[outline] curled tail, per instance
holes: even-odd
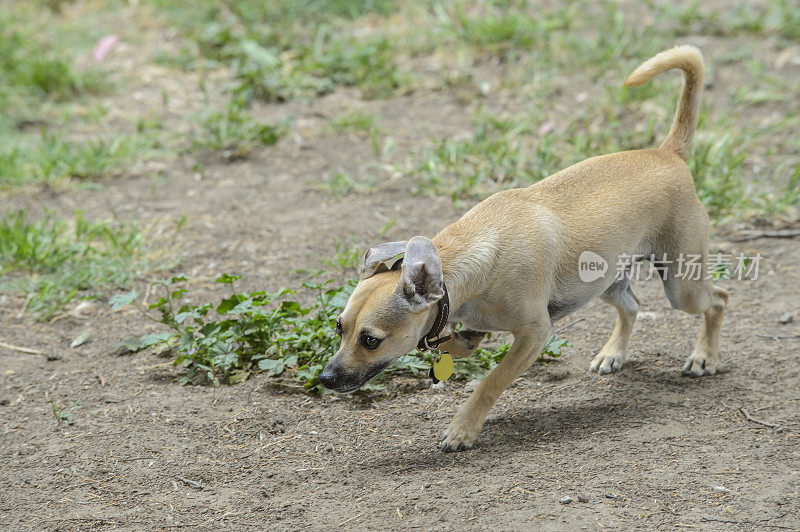
[[[645,62],[635,69],[625,81],[624,86],[640,86],[663,72],[677,68],[683,69],[684,75],[684,82],[674,119],[669,133],[659,148],[673,151],[686,161],[691,149],[692,139],[697,124],[699,105],[699,98],[703,88],[704,64],[702,56],[699,50],[693,46],[685,45],[676,47],[660,53]]]

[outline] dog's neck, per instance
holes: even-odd
[[[484,235],[477,241],[465,235],[460,235],[456,224],[452,224],[439,233],[433,240],[442,262],[443,280],[449,292],[451,315],[457,315],[459,309],[463,304],[477,296],[485,289],[487,279],[496,255],[495,239],[494,235]],[[437,313],[437,307],[433,306],[430,312],[429,325],[433,323]]]

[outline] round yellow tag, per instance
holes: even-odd
[[[433,375],[437,380],[442,381],[446,380],[453,374],[454,364],[453,360],[450,354],[446,352],[442,352],[433,360]]]

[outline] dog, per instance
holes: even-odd
[[[660,147],[603,155],[580,162],[526,188],[505,190],[488,197],[431,239],[418,235],[405,242],[393,242],[375,246],[365,253],[359,281],[335,325],[342,344],[318,378],[325,387],[340,391],[354,391],[405,353],[438,345],[455,356],[467,356],[478,346],[486,331],[511,331],[514,341],[504,359],[483,379],[443,432],[440,445],[445,452],[471,449],[489,412],[503,391],[539,357],[553,330],[553,323],[598,297],[617,308],[617,320],[611,337],[591,361],[590,370],[604,375],[622,369],[640,301],[631,289],[629,269],[620,274],[594,272],[591,279],[581,278],[580,263],[586,252],[602,264],[616,264],[624,258],[646,258],[658,269],[668,301],[676,309],[705,317],[693,351],[682,368],[683,375],[696,377],[713,374],[717,371],[719,334],[728,292],[712,283],[707,270],[709,218],[698,196],[686,162],[697,123],[699,99],[703,87],[704,61],[698,48],[681,45],[661,53],[643,63],[626,79],[624,86],[639,86],[667,70],[682,69],[684,80],[671,130]],[[699,275],[688,276],[681,272],[680,257],[700,257]],[[453,332],[444,338],[439,334],[445,324]]]

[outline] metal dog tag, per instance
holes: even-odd
[[[443,381],[448,379],[453,374],[454,364],[452,357],[448,352],[440,352],[434,359],[431,371],[431,375],[435,381]]]

